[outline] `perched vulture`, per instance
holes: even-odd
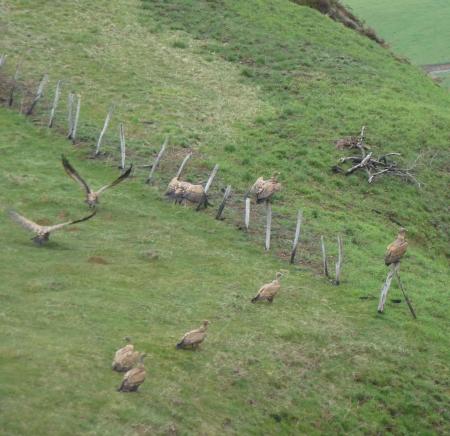
[[[200,328],[187,332],[176,346],[177,349],[184,349],[189,347],[196,348],[203,342],[206,337],[206,333],[209,321],[205,320]]]
[[[269,283],[262,286],[259,290],[257,294],[250,302],[254,303],[258,301],[266,300],[272,303],[274,298],[277,294],[279,290],[281,285],[280,280],[283,274],[277,271],[275,280]]]
[[[249,194],[256,197],[256,201],[258,204],[270,200],[274,193],[278,192],[281,188],[281,184],[277,180],[275,173],[269,180],[265,180],[261,177],[258,178],[250,190]]]
[[[116,351],[112,365],[112,369],[116,371],[121,372],[128,371],[135,366],[138,361],[140,356],[139,352],[134,350],[134,346],[130,342],[130,338],[126,337],[125,339],[128,345]]]
[[[139,386],[145,381],[146,375],[146,371],[143,362],[145,354],[140,354],[139,361],[136,367],[130,370],[125,373],[121,384],[117,391],[121,392],[132,392],[137,391]]]
[[[31,239],[38,245],[42,245],[49,240],[50,233],[61,229],[66,226],[81,222],[88,220],[96,214],[96,210],[90,215],[80,219],[66,222],[49,226],[40,225],[32,221],[12,210],[8,213],[12,219],[26,229],[31,231],[35,233],[35,236]]]
[[[170,198],[174,199],[175,203],[182,203],[188,201],[206,207],[211,204],[208,201],[207,196],[202,185],[195,185],[185,181],[181,181],[176,177],[171,180],[169,184],[165,195],[169,196]]]
[[[406,229],[400,228],[399,232],[395,241],[390,244],[387,248],[385,255],[385,264],[387,265],[394,264],[398,263],[406,252],[409,243],[405,240]]]
[[[94,208],[99,202],[99,197],[105,190],[118,184],[128,178],[130,174],[132,169],[132,165],[120,176],[115,180],[111,183],[102,187],[98,191],[93,191],[85,181],[78,173],[69,162],[63,154],[62,160],[63,165],[66,172],[69,176],[80,184],[86,193],[86,202],[90,208]]]

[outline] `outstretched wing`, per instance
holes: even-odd
[[[39,225],[10,209],[9,214],[10,218],[20,225],[26,229],[32,231],[36,233],[40,231],[43,227]]]
[[[97,191],[97,195],[98,195],[105,191],[105,190],[118,184],[127,178],[128,178],[131,173],[133,165],[130,165],[130,166],[126,172],[125,172],[110,184],[104,186]]]
[[[77,220],[67,222],[45,227],[45,231],[49,233],[60,229],[66,226],[77,223],[85,221],[91,219],[97,212],[95,209],[94,212],[91,214],[87,216]]]
[[[79,183],[85,190],[88,195],[91,191],[90,187],[88,185],[85,181],[78,173],[74,168],[69,162],[63,154],[62,157],[62,161],[64,168],[66,172],[71,178]]]

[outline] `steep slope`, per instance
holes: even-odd
[[[372,26],[383,36],[396,52],[408,57],[413,63],[421,65],[428,64],[445,63],[450,61],[450,55],[448,48],[450,41],[450,36],[448,30],[448,23],[450,19],[450,4],[445,0],[399,0],[394,2],[387,0],[379,0],[375,2],[368,0],[345,0],[345,4],[350,6],[354,12]]]
[[[79,147],[74,148],[58,136],[36,128],[16,114],[1,109],[2,208],[15,207],[31,217],[52,219],[83,214],[81,194],[60,168],[59,155],[63,151],[98,185],[116,176],[117,120],[125,121],[130,154],[135,163],[147,163],[167,132],[171,134],[173,155],[163,163],[155,189],[143,185],[144,173],[106,195],[99,216],[72,232],[63,232],[43,251],[30,246],[27,236],[3,215],[0,222],[7,231],[1,261],[2,330],[6,339],[0,344],[2,417],[7,434],[51,434],[96,432],[108,434],[181,432],[186,433],[365,432],[446,432],[449,342],[443,327],[448,323],[446,236],[445,192],[450,98],[415,68],[398,62],[382,48],[312,10],[285,1],[211,2],[131,2],[35,2],[1,3],[5,32],[0,51],[9,53],[9,75],[15,60],[21,57],[22,77],[28,80],[47,70],[53,79],[66,78],[65,97],[69,88],[83,94]],[[274,206],[276,224],[275,253],[283,252],[288,246],[297,206],[306,214],[299,266],[290,268],[280,298],[271,306],[248,304],[258,286],[287,264],[263,253],[259,242],[227,225],[233,215],[228,211],[226,223],[161,201],[161,190],[187,146],[196,152],[187,176],[194,180],[204,178],[213,162],[221,163],[220,178],[212,197],[220,198],[219,187],[229,182],[242,193],[258,173],[280,170],[285,188]],[[340,155],[334,150],[333,139],[358,132],[362,123],[368,125],[368,141],[378,151],[401,150],[409,161],[423,150],[425,162],[417,176],[426,184],[422,190],[393,179],[369,187],[358,175],[345,178],[328,171]],[[390,303],[385,317],[375,315],[376,301],[358,297],[377,294],[385,273],[381,255],[398,228],[390,219],[403,223],[410,231],[411,249],[401,269],[420,319],[412,321],[405,307]],[[112,354],[126,333],[148,354],[149,378],[139,395],[122,396],[113,392],[119,378],[108,369]],[[336,289],[312,273],[319,257],[317,235],[333,237],[338,233],[345,235],[344,284]],[[178,353],[173,347],[180,334],[207,318],[212,330],[201,353]],[[89,155],[110,101],[116,104],[115,118],[105,142],[106,163],[82,159]],[[36,122],[45,119],[51,95],[38,108]],[[57,117],[58,129],[64,124],[65,109],[62,105]]]

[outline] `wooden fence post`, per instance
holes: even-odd
[[[19,64],[17,64],[15,72],[13,79],[13,82],[9,97],[8,105],[10,108],[13,104],[14,98],[14,93],[16,89],[19,76]],[[22,112],[22,110],[19,111]]]
[[[388,273],[384,284],[381,290],[380,298],[378,307],[378,311],[379,313],[383,313],[384,309],[384,307],[388,292],[393,278],[396,273],[396,271],[399,267],[400,263],[395,263],[397,264],[391,264],[391,266]]]
[[[44,88],[48,80],[48,75],[44,74],[40,82],[35,96],[29,108],[26,113],[27,116],[30,116],[32,114],[35,107],[37,103],[42,97]]]
[[[181,164],[176,174],[175,178],[179,178],[180,177],[182,172],[188,161],[191,158],[192,154],[192,153],[188,153],[190,154],[186,155]]]
[[[266,201],[266,226],[265,245],[265,249],[266,251],[270,250],[271,229],[272,217],[272,206],[270,202],[271,201]]]
[[[147,184],[150,184],[157,167],[165,151],[169,139],[166,135],[166,137],[158,154],[152,166],[148,177],[146,181]]]
[[[49,120],[48,127],[51,128],[53,127],[54,119],[60,95],[61,80],[58,80],[55,90],[55,93],[53,103],[50,114]]]
[[[111,106],[105,119],[105,120],[104,124],[97,141],[95,153],[94,155],[97,156],[100,154],[100,149],[103,137],[107,129],[107,128],[112,116],[114,108],[115,107]]]
[[[223,199],[219,207],[216,215],[216,219],[218,220],[222,219],[221,217],[227,201],[229,197],[231,194],[231,185],[228,185],[225,191]]]
[[[207,191],[208,192],[211,185],[218,171],[220,165],[216,164],[213,169],[206,184],[204,190],[206,195]]]
[[[245,200],[245,215],[244,220],[246,229],[248,232],[250,220],[250,211],[251,199],[248,197],[246,197]]]
[[[328,278],[329,278],[328,265],[326,255],[326,253],[324,239],[323,235],[321,235],[321,247],[323,262],[323,269],[324,275]]]
[[[68,114],[67,118],[68,124],[68,131],[67,138],[71,140],[73,129],[73,111],[74,95],[71,91],[68,96]]]
[[[126,151],[125,135],[123,123],[120,123],[119,126],[120,147],[121,156],[121,160],[119,168],[123,171],[125,167]]]
[[[335,266],[336,275],[335,278],[335,284],[338,285],[340,284],[340,279],[341,271],[343,260],[343,245],[342,240],[338,234],[337,238],[338,252],[338,259]]]
[[[72,131],[71,135],[72,143],[75,144],[77,128],[79,119],[81,102],[81,95],[78,94],[77,97],[77,105],[75,114],[75,118],[72,127]]]
[[[204,191],[205,196],[206,196],[213,181],[216,175],[220,165],[216,164],[211,172],[211,173],[205,186]],[[203,205],[204,205],[206,209],[207,204],[207,200],[206,198],[205,202],[200,202],[197,207],[196,210],[199,211]]]
[[[400,278],[399,271],[399,267],[396,271],[396,274],[399,286],[404,296],[406,302],[414,319],[418,319],[417,318],[415,311],[403,286],[402,282]]]
[[[297,216],[297,220],[295,234],[291,253],[290,262],[292,264],[294,264],[297,249],[298,245],[301,227],[302,218],[302,214],[301,210],[299,210]]]

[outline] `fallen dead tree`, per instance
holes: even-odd
[[[413,165],[407,168],[400,165],[395,159],[401,156],[401,153],[395,152],[388,153],[375,157],[373,151],[367,152],[371,149],[364,144],[365,132],[365,126],[363,126],[358,140],[346,146],[342,146],[338,148],[357,149],[361,153],[357,156],[351,156],[343,157],[339,160],[338,164],[332,167],[333,172],[343,174],[347,176],[359,170],[365,171],[368,178],[368,183],[372,183],[377,179],[383,176],[394,176],[413,183],[420,187],[421,185],[413,173],[413,171],[419,158],[417,158]],[[350,164],[350,167],[343,168],[341,164]]]

